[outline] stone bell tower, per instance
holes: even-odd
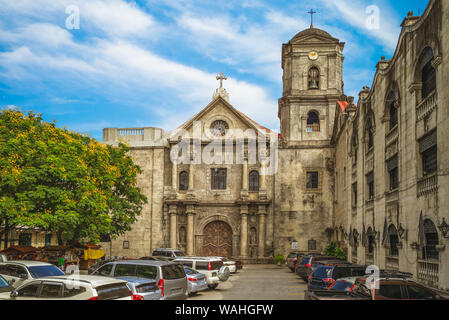
[[[326,144],[331,140],[336,103],[343,93],[343,82],[342,78],[344,58],[342,52],[344,48],[344,44],[326,32],[311,26],[310,28],[298,33],[295,37],[282,47],[283,89],[283,96],[279,101],[279,116],[281,123],[281,132],[285,143],[296,145],[312,141]]]
[[[322,251],[329,240],[323,230],[332,227],[334,166],[335,151],[331,143],[337,101],[341,100],[343,93],[343,84],[342,77],[344,44],[324,31],[312,26],[299,33],[282,48],[283,88],[283,96],[279,101],[279,114],[282,138],[279,144],[279,170],[275,180],[275,214],[274,223],[276,232],[274,236],[274,245],[281,252],[288,252],[295,244],[300,250],[315,251]]]

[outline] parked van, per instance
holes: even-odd
[[[132,277],[134,279],[154,279],[161,291],[161,296],[165,299],[185,299],[188,295],[188,289],[187,278],[183,266],[177,263],[162,261],[136,260],[130,260],[128,261],[117,261],[106,263],[92,273],[94,275],[104,276],[118,278],[128,278]]]
[[[223,261],[217,258],[193,257],[182,257],[174,259],[173,262],[176,262],[193,269],[205,275],[209,289],[216,289],[221,281],[227,281],[230,275],[230,271],[228,267],[224,265]]]

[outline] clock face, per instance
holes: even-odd
[[[218,137],[222,137],[226,135],[228,128],[229,130],[229,126],[226,121],[220,120],[216,120],[218,121],[214,121],[211,125],[211,130],[212,134]]]
[[[317,52],[315,51],[313,51],[309,53],[309,59],[313,60],[317,60],[319,56]]]

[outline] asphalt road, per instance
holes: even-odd
[[[189,300],[304,300],[304,291],[307,287],[306,283],[292,272],[285,266],[279,267],[275,265],[246,265],[237,274],[233,274],[226,282],[221,282],[217,289],[213,290],[204,291],[194,296],[189,298]]]

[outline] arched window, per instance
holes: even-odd
[[[308,113],[307,124],[307,132],[319,132],[320,130],[320,120],[318,112],[312,111]]]
[[[374,147],[374,129],[372,119],[370,118],[367,123],[366,128],[367,146],[368,150],[369,150]]]
[[[179,190],[184,191],[188,190],[189,186],[189,176],[188,172],[184,171],[179,174]]]
[[[399,242],[399,237],[398,232],[395,226],[394,225],[390,225],[389,229],[388,227],[388,231],[390,246],[390,256],[398,256],[399,254],[398,244]]]
[[[391,130],[398,125],[398,110],[396,106],[397,104],[397,100],[395,92],[391,92],[388,99],[387,100],[388,111],[389,121],[389,129]]]
[[[259,183],[259,175],[258,171],[254,171],[256,170],[252,171],[251,171],[249,175],[249,190],[252,191],[259,191],[260,186]]]
[[[426,245],[422,250],[423,257],[425,260],[432,259],[438,260],[439,256],[439,253],[436,247],[439,243],[437,230],[434,224],[431,220],[428,219],[424,221],[424,230],[426,242]]]
[[[358,161],[358,137],[356,133],[355,132],[352,136],[352,148],[353,160],[353,164],[356,164]]]
[[[422,92],[422,99],[427,98],[436,88],[436,71],[432,64],[434,57],[434,53],[431,47],[427,47],[424,51],[421,57],[421,61],[420,66],[421,70]]]
[[[318,69],[319,68],[313,67],[309,70],[308,77],[308,88],[311,89],[319,89],[320,87],[320,73]]]

